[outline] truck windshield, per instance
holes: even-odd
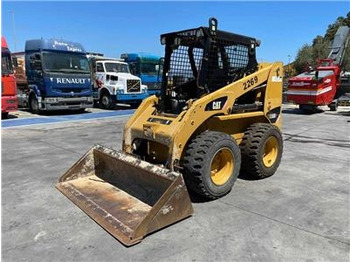
[[[83,73],[90,74],[90,70],[88,60],[85,55],[79,54],[66,53],[52,52],[43,52],[43,62],[45,71],[52,72],[76,73]]]
[[[141,73],[143,74],[154,75],[158,75],[158,71],[161,76],[162,73],[162,65],[159,65],[157,62],[156,64],[150,63],[141,63]]]
[[[106,72],[110,72],[123,73],[129,73],[129,68],[127,64],[117,63],[106,62],[105,65]]]
[[[2,50],[2,57],[1,61],[2,67],[2,74],[11,74],[13,73],[13,69],[12,65],[11,58],[10,54],[8,50]]]

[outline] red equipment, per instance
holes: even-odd
[[[10,111],[16,111],[18,108],[17,90],[16,81],[13,70],[10,51],[9,51],[7,43],[4,37],[1,37],[1,49],[2,53],[1,64],[2,64],[1,71],[1,106],[2,118],[6,117]]]
[[[336,111],[337,105],[336,99],[340,96],[340,81],[341,67],[346,48],[349,41],[349,29],[346,25],[338,28],[338,30],[333,41],[330,54],[327,59],[322,59],[318,60],[318,64],[315,70],[310,70],[289,79],[288,84],[287,99],[288,101],[299,105],[300,109],[304,110],[313,111],[320,105],[328,105],[332,111]]]
[[[340,81],[339,82],[341,70],[339,66],[334,64],[332,59],[323,59],[319,61],[316,71],[305,72],[297,76],[293,77],[289,79],[287,97],[288,101],[297,104],[299,104],[301,109],[311,109],[314,107],[321,105],[327,105],[331,104],[334,98],[339,87]]]

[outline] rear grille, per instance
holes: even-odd
[[[141,88],[140,80],[129,79],[128,81],[127,79],[127,92],[140,92]]]

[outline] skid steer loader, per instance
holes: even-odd
[[[140,242],[145,235],[190,216],[193,211],[188,191],[209,200],[221,197],[230,191],[239,173],[259,179],[273,175],[280,163],[282,152],[282,137],[280,132],[282,92],[282,63],[258,64],[256,60],[256,48],[261,43],[253,38],[217,30],[217,19],[211,18],[208,26],[161,35],[161,42],[165,47],[164,65],[161,94],[145,99],[125,125],[122,151],[117,151],[98,145],[94,147],[60,178],[57,188],[111,234],[127,246]]]

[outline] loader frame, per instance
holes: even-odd
[[[265,64],[258,64],[256,60],[256,47],[260,45],[260,41],[254,38],[217,30],[217,20],[213,17],[209,22],[209,27],[202,27],[176,32],[161,35],[161,43],[165,45],[165,55],[161,97],[152,96],[144,101],[125,126],[123,148],[125,152],[137,155],[143,159],[156,164],[162,164],[171,170],[181,170],[181,160],[185,149],[191,139],[205,130],[220,131],[229,134],[240,144],[245,131],[250,124],[258,122],[272,124],[280,128],[280,118],[282,98],[282,63]]]
[[[185,147],[193,136],[205,130],[223,131],[231,135],[240,145],[244,132],[251,123],[259,122],[264,123],[270,123],[278,127],[281,125],[282,81],[282,63],[274,63],[272,64],[260,64],[258,71],[224,87],[195,101],[188,101],[189,108],[177,115],[158,113],[156,108],[159,103],[159,99],[155,96],[150,97],[143,101],[143,102],[125,126],[124,133],[123,150],[128,153],[134,153],[140,140],[144,140],[148,142],[152,142],[157,147],[166,147],[167,151],[167,157],[164,164],[171,170],[181,168],[179,164]],[[249,112],[248,113],[244,106],[235,105],[235,101],[244,94],[255,91],[257,109]],[[160,156],[154,156],[154,161],[164,159],[164,155]],[[147,150],[150,154],[152,150],[151,144]],[[221,107],[215,107],[220,103]],[[145,158],[149,161],[153,159]]]

